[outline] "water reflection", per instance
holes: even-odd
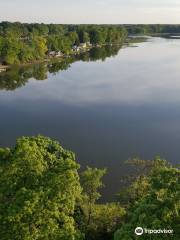
[[[41,63],[22,67],[15,66],[10,69],[6,72],[1,73],[0,76],[0,89],[3,90],[14,90],[23,86],[27,83],[29,79],[44,80],[48,78],[48,73],[57,73],[60,71],[66,70],[71,67],[71,64],[77,61],[82,61],[87,62],[100,60],[104,61],[109,57],[117,55],[121,47],[120,45],[117,45],[113,46],[107,46],[99,48],[94,48],[89,51],[85,53],[83,53],[77,56],[67,58],[58,62],[57,60],[50,63]]]
[[[107,167],[109,171],[106,179],[105,198],[110,199],[120,188],[120,176],[128,171],[121,163],[133,155],[138,155],[143,158],[149,159],[158,154],[175,163],[179,162],[180,121],[180,40],[154,38],[144,43],[134,44],[139,47],[128,48],[111,47],[95,49],[80,56],[66,59],[62,62],[54,62],[46,64],[39,64],[19,68],[15,67],[6,73],[0,74],[0,146],[9,146],[14,144],[16,138],[23,135],[35,135],[40,134],[54,138],[62,142],[63,146],[75,152],[82,167],[86,166]]]

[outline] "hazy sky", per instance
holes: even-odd
[[[180,23],[180,0],[0,0],[0,21],[6,21],[4,20],[13,21],[31,22],[62,23]]]

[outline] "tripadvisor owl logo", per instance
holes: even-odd
[[[135,230],[135,234],[139,236],[143,234],[144,230],[143,232],[143,228],[139,227],[138,226]]]
[[[144,228],[144,229],[141,227],[136,227],[135,232],[135,234],[139,236],[143,234],[173,234],[174,230],[173,232],[173,229],[150,229]]]

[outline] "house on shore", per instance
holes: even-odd
[[[87,42],[87,46],[90,47],[94,46],[89,42]]]
[[[49,57],[62,57],[65,55],[60,51],[50,51],[48,54]]]
[[[90,42],[86,42],[88,43],[80,43],[79,45],[75,45],[72,47],[72,51],[76,53],[83,51],[93,46],[92,45]]]
[[[75,45],[72,47],[72,51],[75,52],[79,52],[81,49],[79,46]]]
[[[5,66],[1,65],[1,62],[0,65],[0,73],[3,72],[5,72],[7,70],[7,66]]]
[[[88,48],[86,47],[88,46],[87,43],[80,43],[79,47],[82,49]]]

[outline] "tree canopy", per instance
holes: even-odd
[[[64,54],[71,54],[73,46],[77,46],[81,43],[90,43],[94,45],[111,44],[117,43],[120,44],[124,41],[127,35],[127,31],[123,26],[107,25],[71,25],[49,24],[27,24],[4,22],[0,22],[0,62],[8,64],[12,64],[27,63],[43,59],[47,56],[49,52],[54,51],[60,51]]]
[[[10,148],[0,148],[0,239],[5,240],[105,240],[134,240],[139,238],[134,234],[135,227],[140,227],[148,229],[162,229],[173,230],[173,234],[142,234],[141,239],[151,239],[155,240],[168,239],[179,240],[180,218],[180,170],[172,166],[165,161],[158,157],[152,160],[141,160],[135,159],[128,162],[133,164],[140,169],[131,183],[129,187],[127,186],[125,191],[118,196],[118,200],[114,202],[104,203],[98,202],[101,196],[100,189],[104,187],[103,180],[106,170],[88,167],[79,174],[78,170],[80,166],[76,163],[74,153],[64,149],[58,142],[42,136],[35,137],[23,137],[18,139],[14,147]]]
[[[162,229],[173,230],[173,234],[164,234],[159,236],[158,234],[154,234],[153,237],[154,240],[162,239],[171,239],[178,240],[180,233],[179,228],[180,230],[180,170],[168,165],[163,164],[167,163],[160,159],[158,159],[158,164],[153,166],[151,173],[140,181],[139,177],[133,185],[133,189],[131,186],[131,192],[135,187],[136,191],[136,196],[129,207],[126,222],[119,230],[115,233],[114,240],[131,240],[138,239],[138,236],[135,235],[134,231],[136,227],[140,227],[153,230]],[[143,234],[140,239],[152,239],[152,235]],[[139,189],[142,192],[139,196]]]
[[[31,137],[18,139],[15,147],[11,149],[0,149],[0,237],[2,240],[19,239],[25,240],[56,239],[69,240],[80,239],[80,235],[75,226],[73,216],[76,199],[79,197],[81,190],[77,170],[79,167],[72,152],[64,150],[56,141],[40,136],[38,137]]]

